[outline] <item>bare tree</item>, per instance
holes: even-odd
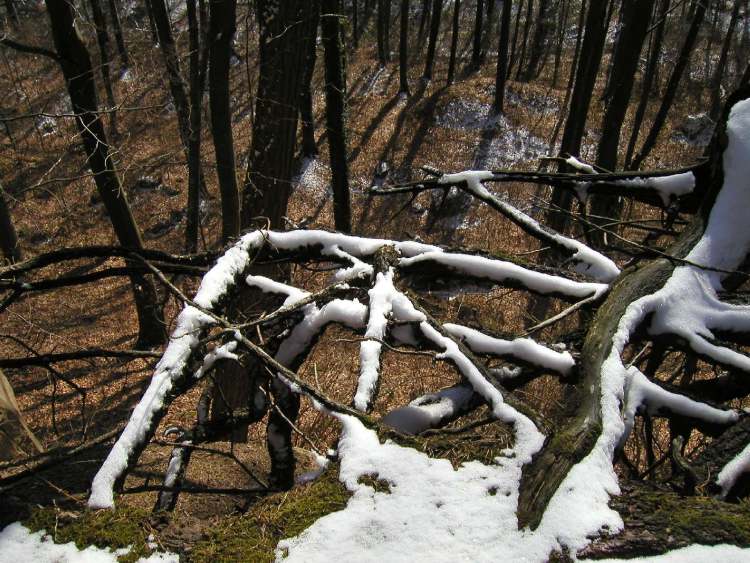
[[[4,257],[8,262],[13,263],[22,260],[23,255],[16,231],[8,205],[7,196],[1,183],[0,184],[0,247]]]
[[[400,17],[399,61],[399,92],[409,95],[408,74],[408,46],[409,24],[409,0],[401,0]]]
[[[345,53],[343,45],[343,31],[341,23],[343,16],[342,0],[323,0],[321,7],[323,11],[321,23],[325,62],[326,120],[328,136],[329,154],[332,172],[333,203],[335,227],[338,231],[349,233],[351,229],[351,212],[347,155],[346,128],[346,76]]]
[[[114,32],[119,56],[121,63],[121,70],[123,71],[130,67],[129,57],[125,43],[119,12],[118,0],[109,0],[109,12]]]
[[[434,66],[434,62],[442,13],[443,0],[433,0],[431,13],[430,30],[428,46],[425,62],[425,68],[423,74],[423,80],[427,81],[431,80]]]
[[[109,40],[105,18],[98,0],[91,0],[89,4],[90,6],[96,31],[97,42],[99,50],[100,58],[99,68],[101,73],[107,99],[107,102],[110,109],[109,116],[110,134],[117,137],[117,119],[116,104],[112,84],[110,69]]]
[[[136,250],[143,249],[143,244],[139,229],[133,217],[110,152],[110,147],[98,111],[98,105],[92,67],[88,51],[80,38],[74,25],[74,15],[71,5],[64,0],[47,0],[46,5],[49,13],[53,37],[60,65],[62,69],[84,149],[99,193],[111,219],[116,236],[123,246]],[[158,307],[153,282],[140,273],[134,271],[130,276],[139,322],[138,347],[151,347],[163,342],[165,335],[165,326],[162,313]]]
[[[455,74],[457,53],[460,16],[461,0],[454,0],[454,9],[452,23],[451,43],[450,52],[449,67],[448,71],[447,84],[450,85],[453,83]]]
[[[496,71],[495,94],[493,102],[493,111],[498,114],[503,113],[504,109],[505,84],[507,79],[508,71],[508,59],[510,28],[510,21],[512,5],[512,0],[503,0],[503,4],[499,38],[497,67]]]

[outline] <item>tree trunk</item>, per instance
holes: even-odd
[[[303,84],[302,98],[300,102],[300,114],[302,133],[302,154],[306,157],[311,158],[318,155],[318,151],[315,139],[315,131],[312,88],[312,82],[317,55],[317,37],[318,25],[316,22],[314,26],[310,26],[310,33],[307,39],[307,53],[308,61],[306,64],[306,71]]]
[[[552,88],[557,88],[561,60],[570,7],[570,2],[566,0],[561,0],[561,6],[559,10],[560,19],[558,25],[558,31],[554,59],[554,65],[552,83]]]
[[[231,121],[229,69],[230,69],[231,47],[236,25],[236,0],[209,0],[209,27],[209,102],[212,134],[215,153],[218,179],[222,210],[222,244],[227,244],[230,240],[240,235],[240,216],[241,208],[235,168],[235,159]]]
[[[621,129],[627,110],[642,48],[650,22],[649,18],[642,15],[652,13],[654,0],[627,0],[622,7],[622,26],[612,65],[612,72],[610,80],[611,94],[602,122],[602,130],[597,153],[597,165],[604,169],[613,171],[617,169]],[[620,199],[616,196],[594,195],[591,201],[591,213],[593,221],[600,224],[609,222],[596,217],[610,217],[616,220],[620,216]],[[601,231],[593,233],[593,243],[603,246],[607,240]]]
[[[687,34],[676,64],[670,77],[658,111],[644,143],[638,154],[633,159],[632,167],[637,170],[655,145],[659,134],[676,95],[682,75],[688,63],[698,35],[699,30],[705,14],[706,8],[704,2],[698,2]]]
[[[447,83],[449,85],[453,84],[455,74],[458,40],[460,14],[461,0],[454,0],[454,8],[452,24],[451,46],[450,51],[450,56]]]
[[[6,10],[6,14],[11,25],[11,27],[16,29],[19,27],[20,23],[17,11],[15,4],[15,0],[4,0]]]
[[[740,2],[736,0],[732,13],[717,65],[712,78],[710,87],[711,93],[711,101],[709,114],[712,120],[716,121],[719,115],[721,108],[721,84],[728,58],[729,51],[739,15]]]
[[[351,233],[351,215],[346,143],[346,110],[345,106],[346,90],[345,52],[343,48],[341,18],[343,11],[341,0],[322,0],[323,15],[321,23],[323,39],[325,64],[326,116],[330,160],[332,171],[333,202],[335,226],[336,230],[347,233]]]
[[[484,16],[484,9],[483,0],[476,0],[476,7],[475,22],[473,38],[473,43],[471,64],[471,68],[474,72],[479,70],[483,60],[483,56],[481,47],[482,41],[482,33],[484,26],[483,20]]]
[[[644,74],[641,87],[642,91],[638,106],[634,117],[632,131],[626,152],[624,168],[627,170],[631,170],[631,161],[648,103],[655,81],[660,53],[666,25],[666,21],[670,5],[670,0],[662,0],[657,17],[657,23],[650,48],[650,54]]]
[[[109,39],[106,27],[106,21],[102,10],[98,0],[90,0],[90,6],[95,27],[98,47],[100,56],[100,70],[110,111],[109,116],[110,134],[117,137],[117,118],[116,105],[110,73],[109,52]]]
[[[111,18],[119,56],[121,61],[121,70],[123,71],[128,68],[130,65],[128,53],[125,45],[119,12],[119,8],[117,4],[117,0],[109,0],[109,6],[110,18]]]
[[[157,32],[156,25],[153,14],[153,9],[152,0],[144,0],[144,2],[149,22],[149,26],[151,33],[151,37],[153,45],[158,45],[159,41]]]
[[[244,229],[250,226],[253,217],[261,216],[267,218],[271,228],[282,228],[292,182],[300,99],[307,62],[305,41],[309,33],[309,26],[314,25],[317,6],[307,2],[297,3],[286,0],[260,0],[256,3],[257,15],[260,27],[260,66],[258,90],[250,156],[244,185],[241,223]]]
[[[578,155],[585,129],[589,109],[597,73],[599,69],[606,33],[606,2],[592,1],[589,6],[579,60],[576,71],[575,83],[571,97],[570,110],[566,122],[561,142],[560,153],[565,154]],[[572,196],[570,191],[554,188],[552,196],[552,205],[568,211],[572,202]],[[568,221],[565,213],[550,212],[546,222],[554,231],[563,232]]]
[[[539,73],[546,43],[553,26],[550,20],[552,15],[549,10],[550,6],[549,0],[540,0],[537,15],[533,38],[532,39],[528,62],[523,75],[524,80],[529,81],[537,77]]]
[[[526,55],[529,34],[533,18],[533,10],[534,0],[527,0],[527,9],[523,29],[523,34],[521,42],[521,50],[518,61],[518,67],[516,73],[516,80],[519,80],[525,67]]]
[[[524,5],[523,0],[519,0],[516,9],[516,13],[514,25],[514,29],[510,55],[509,59],[508,74],[510,76],[512,70],[516,59],[517,43],[519,35],[520,27],[520,16],[523,10]]]
[[[504,101],[505,85],[507,78],[510,23],[512,4],[512,0],[503,0],[498,50],[498,55],[495,86],[495,93],[493,105],[494,112],[497,114],[503,113],[504,109]]]
[[[400,25],[399,54],[399,92],[404,94],[409,95],[408,75],[408,45],[409,23],[409,0],[401,0]]]
[[[201,60],[201,35],[205,35],[205,17],[199,29],[196,5],[196,0],[186,0],[189,31],[189,47],[190,51],[189,60],[190,90],[190,127],[188,151],[188,199],[186,225],[186,252],[197,252],[200,221],[200,205],[201,185],[200,180],[201,158],[200,152],[201,142],[201,114],[205,82],[204,65]]]
[[[109,147],[103,125],[97,113],[98,106],[93,71],[89,55],[75,28],[73,10],[67,0],[46,0],[55,45],[66,82],[72,106],[87,158],[87,162],[93,174],[99,193],[112,221],[113,227],[120,244],[125,247],[137,250],[143,248],[140,232],[132,214],[109,151]],[[140,273],[132,273],[130,277],[139,319],[139,333],[137,346],[142,347],[151,347],[162,343],[166,335],[162,312],[158,308],[154,284]]]
[[[360,32],[359,25],[359,12],[358,7],[359,3],[358,0],[352,0],[352,35],[354,47],[356,49],[358,48],[359,36]]]
[[[432,13],[430,25],[430,32],[424,72],[423,75],[423,80],[427,81],[431,80],[434,66],[434,61],[442,11],[443,0],[433,0],[432,9]]]
[[[1,182],[0,184],[0,248],[6,261],[12,263],[21,261],[23,257],[16,231],[7,202],[7,197]]]
[[[420,20],[418,32],[418,41],[421,46],[424,35],[427,28],[427,24],[430,20],[431,0],[422,0],[422,7],[420,16]]]
[[[378,0],[377,9],[377,35],[378,59],[381,66],[385,66],[390,60],[389,34],[390,28],[390,0]]]

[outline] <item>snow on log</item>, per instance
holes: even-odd
[[[563,376],[568,375],[575,364],[573,357],[567,352],[558,352],[540,344],[529,338],[519,338],[512,340],[506,340],[492,337],[472,328],[450,323],[446,323],[442,326],[452,335],[462,340],[475,354],[489,354],[494,356],[510,358],[537,367],[557,372]]]
[[[573,269],[579,273],[587,275],[598,281],[608,283],[614,280],[621,272],[612,260],[597,251],[574,239],[561,235],[542,225],[536,220],[489,192],[481,182],[493,178],[494,174],[488,171],[465,171],[460,173],[446,174],[439,178],[438,183],[451,185],[455,184],[459,185],[471,194],[491,206],[532,236],[566,252],[575,265]]]
[[[428,429],[441,427],[476,407],[482,401],[477,401],[478,395],[471,386],[464,384],[460,384],[418,397],[405,406],[394,409],[383,417],[381,422],[405,434],[418,434]]]

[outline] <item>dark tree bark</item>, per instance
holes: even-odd
[[[661,0],[661,1],[656,19],[657,23],[653,33],[649,56],[646,68],[643,75],[641,96],[634,117],[632,131],[626,152],[624,169],[628,170],[631,169],[631,161],[648,103],[651,96],[656,77],[659,58],[666,25],[666,21],[670,5],[670,0]]]
[[[497,114],[503,113],[504,109],[504,102],[505,84],[507,79],[508,65],[509,36],[510,32],[510,23],[512,4],[512,0],[503,0],[500,29],[495,87],[495,95],[493,105],[494,112]]]
[[[454,9],[452,23],[452,29],[450,53],[449,65],[447,81],[448,86],[452,84],[454,80],[456,63],[459,28],[460,14],[461,0],[454,0]]]
[[[549,36],[553,28],[552,18],[555,14],[550,11],[551,6],[549,0],[540,0],[536,19],[536,23],[529,53],[529,59],[522,77],[527,81],[536,78],[541,70],[541,65]]]
[[[121,70],[123,71],[130,67],[129,56],[125,44],[117,0],[109,0],[109,11],[114,33],[119,56],[121,63]]]
[[[337,231],[351,233],[351,214],[349,184],[349,174],[347,162],[346,125],[346,86],[345,53],[342,39],[343,33],[341,22],[343,11],[341,0],[322,0],[323,14],[321,24],[323,39],[325,64],[326,116],[329,150],[329,155],[332,171],[333,202],[335,226]]]
[[[560,153],[578,155],[583,137],[597,73],[599,69],[606,33],[606,2],[592,1],[589,6],[579,60],[577,65],[575,83],[571,97],[570,110],[566,122],[561,142]],[[566,210],[570,209],[572,201],[571,192],[555,188],[552,197],[553,205]],[[548,218],[548,225],[553,229],[563,233],[568,218],[562,213],[552,212]]]
[[[352,0],[352,37],[355,50],[359,45],[359,37],[360,33],[359,24],[359,12],[358,7],[359,3],[358,0]]]
[[[721,84],[728,58],[728,55],[731,45],[739,14],[740,2],[736,1],[734,6],[717,65],[713,74],[710,87],[711,91],[711,98],[709,115],[715,122],[718,117],[721,109]]]
[[[633,159],[632,167],[637,170],[655,145],[659,134],[676,95],[679,84],[685,69],[689,61],[698,36],[698,32],[704,19],[706,8],[704,2],[698,2],[690,26],[679,54],[677,62],[670,77],[659,108],[646,138],[640,150]]]
[[[310,26],[310,32],[307,38],[307,58],[300,110],[300,114],[302,133],[302,154],[306,157],[314,157],[318,155],[317,145],[315,139],[315,129],[313,107],[312,82],[317,56],[317,41],[318,23],[316,19],[315,24]],[[318,19],[320,11],[318,9],[314,17]]]
[[[610,79],[610,95],[602,124],[602,132],[597,153],[597,164],[606,170],[615,170],[617,166],[617,156],[620,145],[620,132],[627,108],[643,46],[650,20],[642,14],[651,14],[655,0],[626,0],[622,7],[622,26],[612,65],[612,73]]]
[[[110,72],[109,51],[109,40],[104,15],[98,0],[90,0],[89,4],[91,9],[96,32],[97,41],[100,57],[100,71],[107,99],[107,103],[110,109],[109,117],[110,135],[117,136],[117,119],[116,104]]]
[[[476,0],[476,10],[472,52],[471,67],[472,71],[478,71],[480,68],[483,61],[482,44],[482,33],[484,26],[484,0]]]
[[[244,228],[250,226],[253,217],[262,216],[267,218],[272,228],[282,228],[293,177],[299,107],[307,61],[305,43],[309,33],[309,26],[314,25],[316,6],[306,2],[297,3],[286,0],[260,0],[255,4],[260,28],[260,71],[251,149],[246,178],[244,184],[241,223]]]
[[[140,232],[131,212],[125,193],[111,158],[109,147],[102,122],[97,113],[98,106],[93,71],[89,55],[75,28],[73,9],[66,0],[46,0],[54,42],[65,79],[77,125],[91,170],[99,193],[111,219],[115,233],[121,245],[136,250],[143,248]],[[133,273],[130,277],[139,319],[138,347],[150,347],[162,343],[165,337],[165,326],[162,314],[157,305],[155,288],[152,282],[141,274]]]
[[[420,16],[420,20],[418,32],[418,41],[421,45],[425,33],[427,29],[427,24],[430,20],[431,4],[431,0],[422,0],[422,3]]]
[[[401,0],[400,23],[399,56],[399,92],[407,95],[409,94],[408,75],[408,45],[409,23],[409,10],[410,4],[409,0]]]
[[[607,104],[602,123],[602,130],[597,153],[597,165],[604,169],[613,171],[617,169],[621,129],[629,103],[633,84],[642,48],[650,22],[649,18],[642,15],[652,13],[654,0],[626,0],[622,7],[622,24],[613,62],[610,83],[611,96]],[[619,197],[596,195],[591,199],[591,213],[595,222],[603,223],[608,220],[598,220],[597,216],[619,218],[620,212]],[[603,245],[606,239],[599,231],[592,233],[594,244]]]
[[[229,74],[232,42],[234,36],[236,23],[236,0],[209,0],[209,10],[209,101],[211,124],[222,210],[222,243],[227,244],[231,239],[240,236],[240,217],[241,207],[235,169],[235,159],[231,119]]]
[[[519,1],[516,7],[516,13],[514,25],[513,40],[512,38],[511,51],[509,61],[508,75],[510,75],[516,60],[517,42],[519,37],[520,25],[520,16],[522,12],[524,4],[524,0],[519,0]]]
[[[521,49],[518,61],[518,67],[516,73],[516,80],[520,79],[526,63],[526,55],[528,42],[528,38],[533,19],[533,10],[534,0],[527,0],[527,10],[522,33],[521,44]]]
[[[13,263],[21,261],[23,258],[22,251],[18,239],[16,231],[7,202],[7,197],[1,182],[0,184],[0,248],[6,261]]]
[[[553,88],[557,88],[561,60],[570,7],[570,2],[566,0],[561,0],[559,10],[559,19],[557,37],[554,58],[554,65],[552,83]]]
[[[153,14],[152,0],[144,0],[144,4],[146,9],[147,15],[149,22],[149,26],[151,33],[151,37],[153,45],[157,45],[159,42],[156,26]]]
[[[423,80],[427,81],[431,80],[434,66],[434,61],[439,32],[440,23],[442,11],[443,0],[433,0],[428,47],[425,64],[425,69],[423,75]]]
[[[4,0],[6,10],[6,14],[12,28],[19,28],[20,22],[15,4],[15,0]]]
[[[205,85],[206,52],[201,47],[201,35],[205,35],[205,9],[201,0],[201,11],[203,15],[200,26],[196,5],[196,0],[186,0],[189,34],[190,114],[190,126],[188,152],[188,199],[186,225],[186,252],[197,252],[200,221],[200,206],[201,184],[200,180],[201,160],[200,156],[201,140],[201,114]]]
[[[183,146],[187,149],[189,141],[190,122],[188,98],[181,72],[179,58],[172,33],[171,26],[165,0],[150,0],[160,49],[164,61],[171,94],[178,120],[179,130]]]
[[[377,35],[378,59],[381,66],[385,66],[390,60],[390,0],[378,0],[377,9]]]

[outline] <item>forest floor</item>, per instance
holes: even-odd
[[[424,164],[447,172],[490,168],[537,169],[541,157],[553,155],[548,143],[563,108],[568,67],[564,63],[558,87],[552,87],[549,69],[534,83],[509,81],[505,115],[495,119],[489,114],[494,88],[494,51],[478,73],[460,73],[454,85],[445,87],[448,35],[443,35],[433,82],[424,85],[419,79],[423,50],[413,51],[410,98],[398,95],[398,62],[379,68],[369,35],[362,40],[364,46],[351,53],[348,66],[350,171],[355,234],[396,239],[420,239],[431,243],[529,256],[539,249],[536,243],[485,208],[453,194],[441,206],[439,194],[423,193],[409,204],[407,197],[375,198],[367,193],[371,185],[417,179]],[[337,487],[330,480],[302,486],[285,495],[263,500],[263,494],[183,494],[171,520],[147,514],[156,500],[154,491],[120,495],[118,516],[82,515],[89,483],[108,450],[108,442],[4,488],[0,526],[33,514],[32,523],[39,527],[84,521],[115,530],[118,517],[128,541],[150,542],[206,560],[219,559],[214,545],[242,535],[236,526],[273,509],[280,514],[286,502],[305,510],[319,487]],[[9,122],[0,157],[0,178],[13,199],[12,211],[26,256],[61,247],[115,243],[112,231],[76,144],[70,119],[43,117]],[[116,82],[116,97],[132,110],[118,113],[117,159],[132,208],[149,247],[179,254],[183,249],[187,179],[174,116],[167,108],[167,90],[146,33],[132,34],[129,44],[133,61],[127,78]],[[75,361],[54,366],[86,391],[85,399],[43,367],[7,371],[25,417],[46,448],[69,446],[121,427],[149,381],[156,359]],[[25,298],[2,314],[0,357],[18,357],[33,353],[92,348],[132,348],[138,328],[126,280],[113,279]],[[314,90],[319,159],[300,159],[300,175],[289,206],[289,224],[331,230],[333,223],[321,72],[317,72]],[[7,71],[0,79],[0,91],[30,111],[67,112],[63,85],[55,63],[5,51],[0,54]],[[450,368],[420,357],[385,353],[383,371],[388,376],[373,413],[378,417],[422,394],[455,383],[457,376]],[[357,383],[358,345],[344,329],[329,329],[299,372],[347,404]],[[452,299],[431,298],[441,319],[478,316],[492,329],[518,334],[529,321],[525,294],[511,289]],[[674,107],[658,147],[645,164],[647,168],[671,168],[695,163],[703,147],[685,142],[678,130],[688,115],[700,112],[706,99],[700,91],[694,97],[684,96]],[[234,460],[207,452],[194,452],[185,483],[192,487],[258,489],[257,483]],[[246,165],[251,126],[253,50],[249,46],[233,70],[234,128],[240,178]],[[219,204],[209,132],[204,128],[203,160],[211,198],[204,203],[201,249],[216,250],[220,227]],[[255,474],[265,477],[268,471],[264,422],[252,427],[248,443],[216,443],[211,448],[231,452]],[[461,461],[491,456],[509,437],[493,424],[440,454]],[[160,484],[172,447],[152,443],[126,481],[126,489]],[[337,424],[304,401],[298,427],[324,451],[335,444]],[[539,217],[549,193],[533,186],[506,184],[500,190],[513,203]],[[528,400],[550,416],[560,415],[552,378],[541,378],[525,389]],[[160,427],[192,425],[199,387],[175,401]],[[262,538],[251,536],[246,541],[272,548],[281,535],[298,533],[301,523],[266,521]],[[602,116],[598,97],[591,112],[581,158],[593,160]],[[317,468],[306,441],[299,439],[297,446],[299,475]],[[326,275],[296,268],[292,279],[308,288],[319,287]],[[470,42],[462,40],[459,70],[468,65]],[[180,279],[180,286],[190,294],[197,288],[197,279]],[[167,299],[167,317],[172,323],[179,307]],[[389,167],[384,179],[375,173],[382,161]],[[0,467],[4,478],[24,468]],[[253,42],[241,32],[237,46]],[[135,537],[126,523],[140,522]],[[70,263],[64,267],[53,273],[72,272]],[[59,539],[76,539],[73,531]],[[554,331],[542,337],[554,341]]]

